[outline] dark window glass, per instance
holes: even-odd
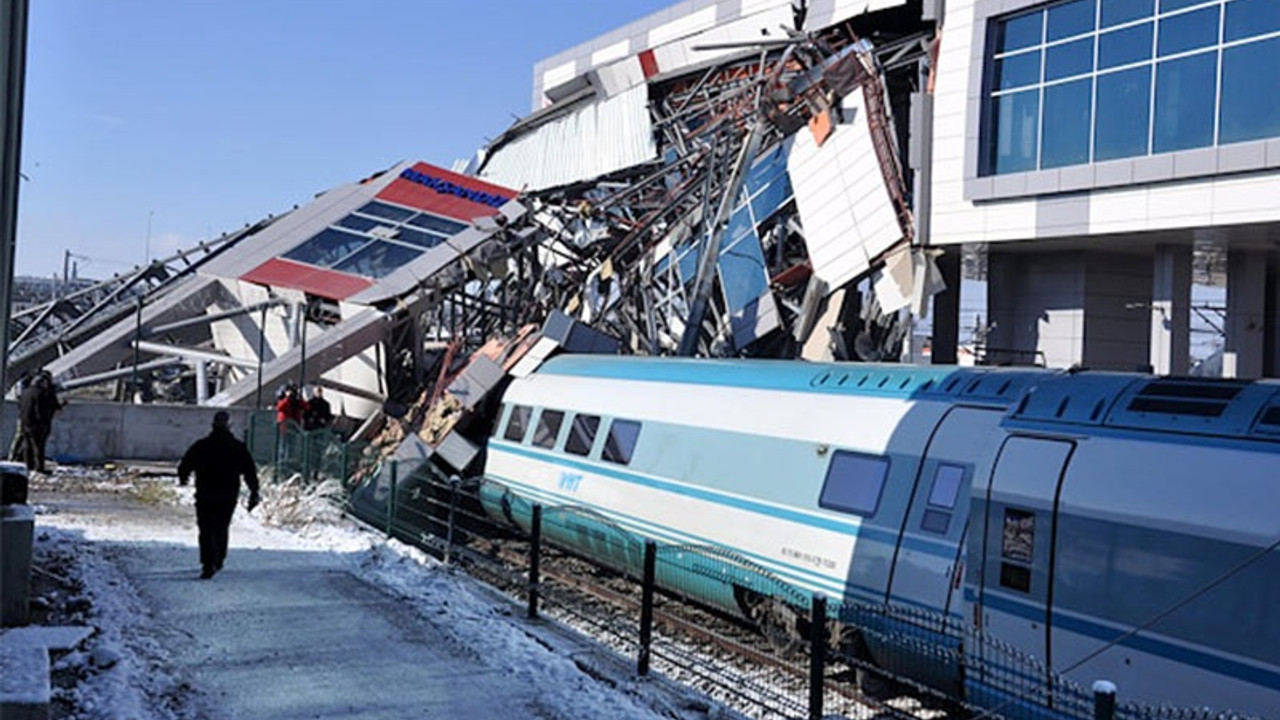
[[[1153,24],[1149,22],[1105,33],[1099,37],[1098,66],[1099,70],[1146,60],[1152,58]]]
[[[323,231],[285,254],[284,258],[322,267],[329,267],[343,258],[353,253],[372,241],[367,237],[330,228]]]
[[[1048,168],[1088,162],[1091,124],[1093,78],[1086,77],[1078,80],[1045,88],[1041,167]]]
[[[951,517],[951,513],[943,511],[931,509],[926,509],[922,517],[921,528],[928,532],[945,535],[949,528],[949,524]]]
[[[370,278],[382,278],[422,254],[422,250],[380,240],[371,243],[334,267],[333,269]]]
[[[1228,48],[1223,51],[1222,81],[1219,142],[1223,144],[1265,138],[1280,137],[1280,94],[1272,90],[1261,90],[1271,86],[1280,75],[1280,37]],[[1280,0],[1271,0],[1279,8]]]
[[[599,416],[577,415],[571,424],[569,434],[566,440],[565,447],[566,452],[577,455],[584,456],[588,455],[594,442],[600,421]]]
[[[1153,152],[1166,152],[1210,145],[1213,140],[1213,126],[1217,52],[1203,54],[1160,63],[1157,68],[1154,119]]]
[[[557,438],[565,415],[562,411],[548,410],[543,409],[539,417],[532,440],[534,446],[550,449],[554,447]]]
[[[1029,568],[1005,562],[1007,563],[1001,563],[1000,580],[1000,585],[1006,587],[1028,593],[1030,592],[1031,578],[1031,573]]]
[[[1160,0],[1160,13],[1170,12],[1200,4],[1204,4],[1207,0]]]
[[[350,215],[337,222],[339,226],[361,232],[366,232],[375,227],[382,226],[389,226],[388,221],[369,218],[357,215]]]
[[[991,122],[994,136],[992,166],[994,173],[1003,173],[1035,170],[1039,116],[1039,89],[1033,89],[992,98]]]
[[[1153,0],[1101,0],[1101,27],[1107,27],[1144,17],[1150,17],[1153,13]]]
[[[410,243],[425,248],[430,248],[440,244],[445,241],[445,237],[441,235],[421,231],[402,226],[397,231],[395,235],[395,240],[402,242]]]
[[[1097,113],[1095,135],[1094,162],[1147,154],[1148,145],[1151,69],[1149,65],[1097,77]]]
[[[466,225],[462,223],[450,220],[433,215],[422,213],[408,220],[408,224],[447,236],[455,235],[465,229]]]
[[[531,413],[531,407],[518,405],[512,408],[503,437],[507,440],[519,443],[523,440],[529,421]]]
[[[1006,559],[1029,564],[1033,561],[1034,555],[1035,518],[1032,513],[1013,509],[1006,509],[1004,513],[1004,519],[1002,531],[1002,557]]]
[[[1042,43],[1042,35],[1043,11],[1038,10],[1030,13],[1000,21],[997,25],[995,48],[996,53],[1008,52]]]
[[[607,461],[625,465],[630,463],[639,434],[641,426],[638,422],[615,419],[611,424],[602,454],[602,458]]]
[[[1095,0],[1072,0],[1074,1],[1052,6],[1047,10],[1047,19],[1046,38],[1048,42],[1092,31],[1095,25]]]
[[[391,220],[397,223],[402,222],[416,213],[416,211],[391,205],[385,203],[374,201],[362,206],[357,212]]]
[[[832,458],[820,496],[820,507],[869,517],[875,514],[887,475],[890,461],[886,458],[864,455],[843,451],[836,451]]]
[[[935,469],[934,482],[928,500],[928,505],[951,510],[955,508],[964,476],[964,467],[947,464],[941,464]]]
[[[1157,54],[1161,57],[1217,44],[1219,25],[1219,6],[1214,6],[1195,11],[1161,19],[1159,23],[1159,32]]]
[[[1044,74],[1046,82],[1091,72],[1093,68],[1093,37],[1083,39],[1049,47],[1045,52],[1045,65]]]
[[[995,65],[996,88],[1000,90],[1035,84],[1040,81],[1040,51],[1036,50],[996,60]]]
[[[1224,40],[1228,42],[1244,38],[1273,32],[1280,29],[1280,3],[1275,0],[1233,0],[1225,5],[1225,15]]]

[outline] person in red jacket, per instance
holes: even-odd
[[[296,425],[301,425],[306,409],[306,403],[301,397],[296,386],[290,382],[276,404],[277,421],[282,432],[288,430],[288,423],[292,422]]]

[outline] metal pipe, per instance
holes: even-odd
[[[27,0],[0,0],[5,7],[0,12],[0,37],[3,41],[0,45],[0,83],[4,88],[0,106],[4,108],[3,124],[0,128],[0,281],[5,289],[0,295],[0,393],[7,390],[7,373],[9,353],[9,328],[16,247],[16,228],[20,177],[21,139],[22,135],[28,7]]]
[[[170,345],[150,341],[141,340],[134,342],[135,350],[135,356],[138,351],[161,355],[175,356],[187,361],[200,360],[209,361],[246,369],[255,367],[255,361],[241,359],[211,351]]]
[[[207,324],[217,321],[250,313],[260,309],[264,310],[275,305],[285,304],[283,299],[275,299],[249,306],[234,309],[222,312],[187,319],[145,329],[143,337],[149,337],[192,326]]]
[[[58,383],[59,389],[66,391],[94,385],[128,376],[136,371],[131,366],[110,371],[76,378]],[[179,358],[162,358],[137,365],[137,370],[145,371],[184,363],[185,361]]]

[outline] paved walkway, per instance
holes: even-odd
[[[566,678],[564,669],[541,676],[480,655],[490,651],[465,646],[448,625],[459,620],[442,610],[430,618],[412,603],[358,577],[350,554],[297,547],[283,550],[254,545],[251,529],[234,526],[226,568],[210,581],[199,581],[192,508],[175,505],[144,505],[123,499],[41,492],[31,499],[52,509],[45,521],[69,528],[84,527],[103,553],[132,583],[149,617],[142,627],[165,660],[165,670],[191,685],[195,713],[200,717],[264,719],[341,718],[403,720],[410,718],[528,718],[597,717],[603,712],[630,718],[703,717],[706,710],[672,713],[672,708],[690,705],[682,699],[656,700],[663,684],[641,684],[643,699],[635,703],[636,686],[625,669],[612,671],[626,690],[588,688],[578,712],[565,712],[564,688],[552,688],[546,677]],[[588,642],[545,625],[526,626],[528,633],[555,636],[529,644],[553,648],[545,663],[560,662],[579,678],[568,678],[568,685],[601,683],[576,670],[564,656],[590,656],[593,666],[604,654]],[[522,622],[494,611],[507,626]]]

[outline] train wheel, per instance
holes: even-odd
[[[794,658],[802,655],[806,645],[805,637],[800,628],[801,619],[793,608],[773,598],[763,598],[752,607],[751,618],[776,653],[783,658]]]

